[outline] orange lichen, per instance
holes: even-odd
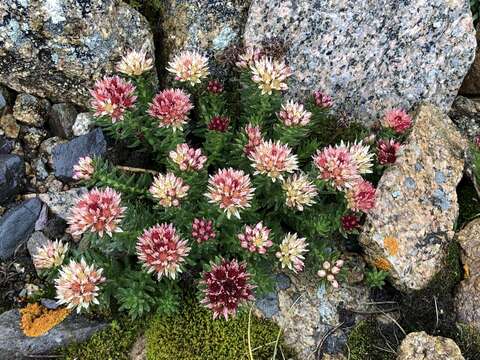
[[[29,304],[24,308],[20,309],[21,317],[21,327],[25,335],[31,337],[35,337],[43,335],[66,318],[69,314],[70,310],[65,308],[61,308],[54,310],[50,310],[43,306],[37,303]]]
[[[389,236],[384,238],[384,246],[388,253],[392,256],[396,256],[398,253],[399,248],[398,244],[398,240],[394,237]]]
[[[374,265],[379,269],[382,270],[387,271],[391,269],[391,265],[389,261],[387,259],[383,258],[379,258],[374,261]]]
[[[464,264],[463,266],[464,272],[464,276],[466,279],[470,277],[470,269],[468,265],[469,264]]]

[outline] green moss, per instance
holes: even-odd
[[[389,349],[388,340],[385,336],[384,332],[378,327],[374,321],[361,321],[352,330],[349,335],[347,344],[350,352],[350,360],[363,360],[367,359],[372,360],[392,360],[396,359],[396,353],[389,351],[384,351],[381,349]]]
[[[85,360],[129,360],[129,352],[135,341],[145,327],[145,321],[133,321],[128,318],[120,318],[122,319],[112,321],[109,327],[97,333],[84,343],[73,344],[62,351],[65,360],[74,360],[78,359]]]
[[[480,214],[480,202],[477,195],[476,191],[471,181],[466,177],[459,183],[457,189],[457,193],[459,205],[459,216],[457,222],[457,228],[461,228],[467,222]]]
[[[462,353],[466,360],[475,360],[480,359],[480,333],[474,329],[466,325],[458,325],[456,335],[454,339],[461,349]]]
[[[236,318],[228,321],[220,320],[213,320],[211,312],[191,302],[188,302],[179,314],[172,316],[156,316],[149,326],[146,332],[147,360],[169,360],[173,359],[182,360],[248,360],[248,338],[247,334],[248,324],[248,313],[242,313]],[[254,360],[271,360],[274,350],[274,345],[280,330],[276,325],[269,321],[259,319],[252,315],[251,321],[251,338]],[[292,358],[292,353],[283,344],[281,336],[278,345],[278,354],[277,359],[282,359],[281,350],[286,358]]]

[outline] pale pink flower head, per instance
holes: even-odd
[[[347,202],[349,210],[356,211],[368,212],[374,207],[375,203],[375,195],[376,191],[373,185],[369,181],[362,180],[354,185],[353,187],[347,190],[346,195]]]
[[[402,134],[412,126],[412,119],[407,113],[407,112],[402,109],[394,109],[387,111],[384,118],[382,123],[384,127],[392,129],[397,133]]]
[[[175,75],[175,79],[181,82],[188,82],[192,87],[199,83],[209,75],[208,62],[207,58],[194,51],[185,51],[174,57],[172,61],[168,63],[167,71]]]
[[[343,190],[346,188],[350,188],[362,178],[358,172],[357,166],[353,159],[348,147],[342,143],[334,147],[330,146],[318,151],[313,157],[314,164],[320,172],[318,178],[329,181],[331,184],[339,190]]]
[[[122,232],[119,225],[122,220],[126,208],[121,206],[121,194],[108,187],[102,190],[95,188],[90,191],[79,198],[71,210],[67,220],[69,227],[68,231],[74,236],[79,236],[88,231],[96,233],[102,238],[105,232],[110,236],[115,232]]]
[[[377,144],[377,157],[379,164],[384,165],[396,163],[395,162],[397,158],[397,154],[401,147],[401,144],[395,141],[394,139],[386,140],[380,139]]]
[[[288,127],[295,126],[303,126],[307,125],[310,121],[312,114],[308,111],[304,109],[304,105],[289,100],[286,104],[282,104],[282,108],[278,115],[279,118],[284,125]]]
[[[203,296],[201,303],[212,311],[214,319],[223,316],[227,321],[229,316],[235,317],[238,307],[249,301],[255,300],[253,292],[254,286],[249,283],[251,275],[247,271],[247,267],[245,262],[240,263],[235,259],[230,261],[222,259],[220,264],[213,264],[209,271],[204,272],[200,284],[202,288]]]
[[[322,269],[317,272],[317,274],[319,277],[324,279],[328,281],[332,287],[336,289],[339,288],[339,284],[337,279],[336,277],[340,272],[344,264],[344,260],[338,259],[333,265],[332,263],[328,261],[324,261],[322,265]]]
[[[90,104],[95,111],[95,117],[109,116],[114,124],[115,123],[123,119],[124,112],[129,109],[134,107],[135,102],[137,98],[134,94],[135,90],[135,86],[130,82],[124,80],[118,76],[111,77],[105,77],[95,83],[94,88],[90,92],[93,98]]]
[[[208,220],[203,218],[194,218],[192,225],[192,236],[198,243],[202,243],[216,237],[216,234],[214,229],[212,220]]]
[[[241,247],[244,248],[253,253],[265,254],[270,246],[274,245],[270,238],[270,233],[271,231],[268,227],[264,226],[262,222],[258,222],[255,226],[246,225],[244,232],[238,235],[240,242]]]
[[[282,184],[282,188],[285,192],[286,202],[287,207],[291,208],[295,208],[300,211],[304,211],[304,207],[312,206],[315,203],[314,198],[317,196],[318,192],[315,186],[308,178],[305,174],[301,173],[297,173],[288,177]]]
[[[254,61],[250,68],[252,72],[252,81],[256,83],[262,94],[272,95],[273,90],[281,91],[289,89],[286,81],[292,74],[291,69],[286,64],[267,57],[262,57],[261,59]]]
[[[278,179],[283,179],[283,175],[286,173],[292,173],[298,169],[298,163],[297,156],[293,154],[288,145],[281,144],[279,141],[275,142],[269,140],[267,141],[262,141],[249,156],[249,158],[252,162],[252,166],[255,170],[254,174],[260,174],[265,175],[271,178],[274,183]]]
[[[116,67],[116,71],[125,74],[129,76],[139,76],[148,71],[152,69],[153,65],[153,60],[149,56],[148,58],[145,50],[135,51],[137,50],[132,50],[122,57],[122,59],[117,63]]]
[[[253,126],[252,124],[248,124],[245,128],[245,131],[247,135],[248,141],[244,148],[244,151],[247,156],[250,156],[254,151],[257,146],[261,144],[263,140],[262,137],[261,131],[259,126]]]
[[[33,263],[36,269],[49,269],[57,267],[63,264],[64,259],[69,247],[68,243],[65,244],[58,240],[54,241],[48,240],[45,244],[40,247],[36,249],[36,253],[32,257]]]
[[[160,120],[159,125],[160,128],[169,127],[174,131],[183,129],[183,125],[187,123],[189,112],[193,109],[193,105],[191,102],[190,97],[187,93],[180,89],[166,89],[156,95],[149,107],[148,114]]]
[[[250,177],[241,170],[235,170],[231,168],[226,169],[220,169],[213,175],[211,175],[208,183],[208,191],[205,195],[209,200],[209,202],[218,205],[226,214],[228,219],[230,219],[232,215],[240,219],[240,211],[251,206],[250,201],[253,197],[255,189],[251,186]]]
[[[78,180],[90,180],[95,170],[93,163],[93,160],[88,156],[84,157],[81,157],[76,165],[74,165],[73,170],[73,179]]]
[[[303,271],[304,265],[303,259],[305,259],[304,254],[308,253],[306,238],[299,238],[295,232],[294,234],[288,233],[284,238],[276,255],[280,262],[282,269],[287,268],[295,272],[295,273]]]
[[[185,171],[197,171],[201,170],[204,166],[205,162],[207,161],[207,157],[202,155],[201,149],[195,149],[191,147],[190,148],[188,144],[184,143],[182,144],[178,144],[175,151],[170,151],[169,156],[171,160],[179,166],[180,170]]]
[[[149,190],[154,199],[158,199],[161,206],[166,207],[176,207],[180,206],[180,200],[186,197],[190,188],[189,185],[185,184],[182,178],[176,176],[170,172],[166,174],[158,174],[155,178]]]
[[[72,309],[76,308],[78,314],[84,309],[88,309],[91,304],[99,304],[98,297],[100,289],[98,286],[107,280],[102,275],[103,269],[97,267],[93,264],[88,266],[83,257],[79,263],[71,259],[69,264],[62,266],[59,272],[59,277],[55,280],[56,294],[57,301],[59,305],[67,304],[67,308]]]
[[[331,108],[334,104],[332,97],[320,91],[315,91],[313,94],[314,102],[316,106],[322,109],[327,109]]]
[[[138,257],[149,273],[156,273],[158,281],[164,276],[171,279],[175,279],[178,274],[182,272],[182,266],[190,251],[190,247],[187,246],[187,241],[181,239],[173,224],[165,224],[157,225],[145,230],[143,234],[138,239],[136,249]]]
[[[356,142],[349,146],[349,151],[351,155],[352,160],[357,168],[357,172],[360,174],[366,174],[372,172],[371,168],[373,167],[373,153],[369,152],[370,146],[364,144],[361,140],[360,142]]]
[[[264,55],[262,49],[259,48],[254,46],[250,46],[245,49],[245,51],[243,54],[239,55],[238,60],[235,65],[241,69],[246,69],[250,67],[250,66],[254,64],[254,62],[260,60]]]

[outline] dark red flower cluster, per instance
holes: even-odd
[[[224,89],[224,88],[221,82],[217,80],[210,80],[207,86],[207,90],[211,93],[216,94],[222,93]]]
[[[343,215],[341,219],[342,228],[347,232],[355,230],[359,228],[360,226],[360,220],[358,216],[354,215]]]
[[[214,116],[208,125],[208,129],[214,131],[222,132],[226,132],[228,129],[228,125],[229,127],[230,120],[228,117],[218,116]]]
[[[222,316],[227,320],[229,316],[235,316],[239,305],[254,299],[253,290],[254,286],[249,283],[250,275],[247,271],[245,262],[240,263],[236,260],[227,261],[229,260],[222,259],[221,263],[213,265],[210,271],[204,273],[201,283],[204,287],[203,291],[204,295],[202,302],[206,307],[212,310],[214,318]]]
[[[401,144],[391,139],[390,141],[384,140],[379,140],[377,144],[377,156],[379,164],[383,165],[395,163],[397,157],[397,153],[401,146]]]
[[[213,224],[212,220],[208,220],[203,218],[194,218],[192,225],[192,237],[197,240],[198,244],[215,238],[216,234],[213,228]]]
[[[332,107],[333,105],[333,101],[332,97],[319,91],[315,91],[313,94],[314,102],[317,107],[327,109]]]

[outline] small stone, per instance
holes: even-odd
[[[0,154],[9,154],[13,149],[15,144],[14,141],[10,140],[7,139],[2,136],[0,136]]]
[[[4,260],[12,256],[18,246],[27,241],[35,229],[35,224],[40,214],[42,208],[42,204],[40,200],[35,198],[23,202],[6,212],[0,219],[0,259]]]
[[[402,342],[398,351],[397,360],[464,360],[464,359],[458,346],[452,339],[438,336],[434,337],[429,335],[423,331],[408,334]]]
[[[58,136],[62,138],[70,138],[73,134],[72,127],[76,121],[77,113],[75,106],[71,104],[67,103],[62,103],[53,105],[50,111],[49,118],[49,122],[50,128],[55,136]]]
[[[64,234],[67,227],[67,224],[65,220],[61,217],[57,215],[55,215],[50,217],[47,222],[45,227],[43,230],[43,232],[48,238],[53,239],[61,239]]]
[[[33,162],[33,167],[35,171],[35,176],[36,174],[37,179],[42,181],[46,179],[48,176],[48,172],[45,166],[46,160],[45,162],[42,158],[38,157]]]
[[[23,159],[16,155],[6,154],[0,154],[0,205],[5,205],[12,200],[23,189],[25,174],[25,165]]]
[[[53,159],[53,167],[55,171],[55,176],[59,179],[65,182],[73,180],[73,166],[77,164],[80,157],[90,156],[91,157],[104,155],[106,152],[106,142],[102,130],[96,129],[88,134],[73,139],[67,143],[58,145],[54,148],[52,153]]]
[[[49,192],[45,194],[40,194],[39,197],[45,204],[47,204],[51,212],[61,218],[67,220],[71,207],[75,204],[77,198],[84,194],[88,191],[87,188],[81,187],[83,188],[75,188],[67,191],[59,192]]]
[[[55,353],[58,350],[76,342],[81,342],[85,341],[95,333],[101,330],[108,325],[104,322],[88,319],[80,315],[72,314],[59,324],[40,337],[26,337],[20,327],[20,315],[18,310],[10,310],[0,315],[0,351],[2,359],[15,360],[24,360],[44,357],[42,355]]]
[[[21,131],[20,135],[27,148],[30,150],[36,150],[40,145],[47,135],[46,131],[42,129],[31,127],[21,127]]]
[[[93,115],[90,113],[79,113],[76,117],[75,123],[73,125],[72,129],[73,135],[78,136],[85,135],[89,133],[92,128],[93,130],[94,124]]]
[[[0,89],[0,110],[1,110],[7,106],[7,102],[3,94],[3,92],[1,88]]]
[[[448,117],[434,106],[423,104],[418,109],[414,117],[414,126],[395,164],[387,168],[379,182],[377,189],[375,208],[368,213],[364,230],[359,239],[364,248],[367,260],[373,265],[388,271],[394,286],[403,291],[421,290],[429,283],[442,267],[446,249],[454,234],[454,228],[458,214],[456,187],[463,175],[464,159],[467,143]],[[406,189],[399,196],[395,196],[398,188]],[[417,171],[416,164],[422,163],[422,171]]]
[[[16,139],[18,136],[20,131],[20,127],[17,123],[15,119],[12,114],[5,114],[7,115],[3,115],[0,119],[0,126],[3,130],[5,136],[12,139]]]
[[[50,104],[47,100],[38,98],[32,95],[23,93],[17,96],[13,110],[13,115],[16,120],[22,123],[33,126],[38,127],[42,127],[44,124],[50,109]]]

